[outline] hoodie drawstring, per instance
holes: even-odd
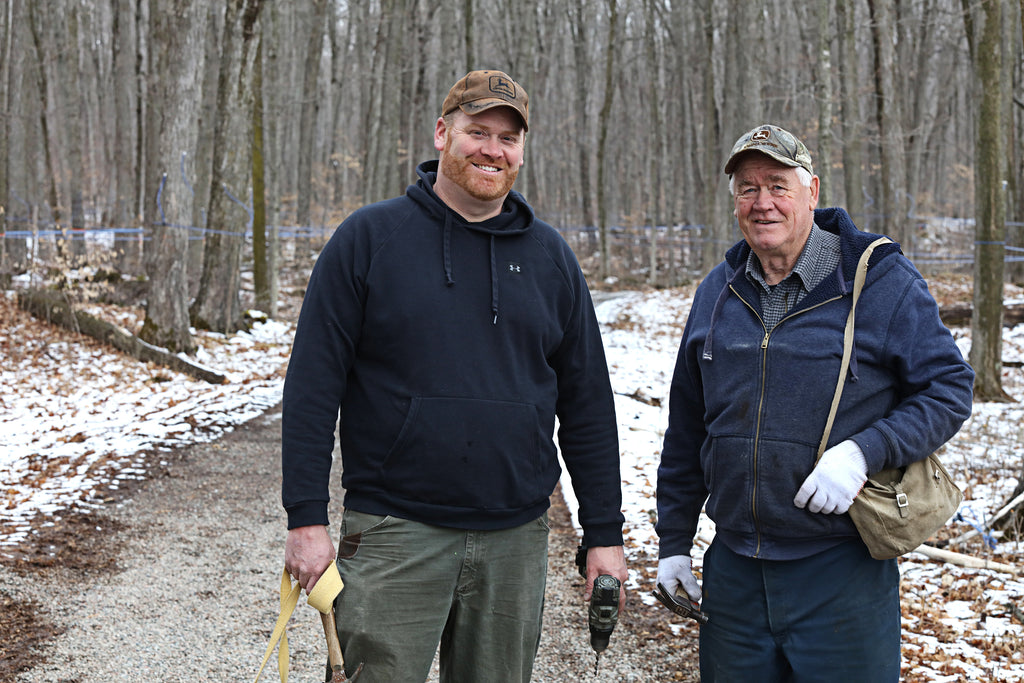
[[[741,273],[745,272],[745,264],[741,264],[733,273],[725,283],[716,300],[709,325],[708,331],[705,338],[703,353],[703,359],[709,361],[713,360],[713,335],[715,326],[721,314],[721,310],[730,293],[730,289],[732,284]]]
[[[499,308],[498,272],[497,267],[495,243],[495,237],[492,233],[489,237],[489,250],[491,289],[491,311],[493,318],[492,325],[497,323]],[[453,286],[454,284],[451,249],[451,214],[446,211],[443,232],[443,251],[444,269],[447,286]]]
[[[447,285],[451,287],[454,283],[452,271],[451,250],[451,216],[450,212],[445,212],[445,218],[443,232],[443,253],[444,269]]]
[[[495,252],[495,238],[493,234],[490,237],[490,261],[491,283],[491,309],[493,316],[493,320],[492,324],[496,324],[498,316],[498,276]]]

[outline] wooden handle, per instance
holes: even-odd
[[[333,670],[344,672],[344,661],[341,647],[337,632],[335,614],[332,608],[328,613],[321,613],[321,617],[323,625],[328,648],[329,661]]]

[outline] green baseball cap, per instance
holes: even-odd
[[[749,131],[739,138],[734,145],[724,169],[725,174],[732,175],[739,157],[743,152],[754,151],[762,153],[785,165],[792,167],[801,167],[814,174],[810,153],[802,142],[789,132],[777,126],[766,124],[762,124]]]
[[[475,115],[493,107],[506,106],[513,108],[522,118],[524,130],[528,130],[529,98],[525,90],[509,76],[503,72],[495,70],[480,70],[470,72],[457,82],[450,90],[444,101],[442,108],[442,116],[446,116],[458,108],[469,115]]]

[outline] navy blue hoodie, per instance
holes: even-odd
[[[483,222],[467,222],[434,195],[437,161],[420,164],[418,182],[409,186],[405,195],[361,208],[342,223],[323,250],[313,268],[296,331],[283,397],[283,501],[291,527],[327,523],[328,482],[338,410],[346,508],[454,528],[493,529],[516,527],[543,514],[561,471],[552,437],[558,416],[558,442],[578,499],[585,543],[592,546],[623,544],[618,442],[612,393],[600,334],[588,288],[571,249],[552,227],[537,219],[520,194],[511,191],[499,215]]]

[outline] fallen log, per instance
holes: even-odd
[[[951,326],[969,325],[973,310],[971,302],[947,305],[940,307],[940,318],[945,325]],[[1005,304],[1003,311],[1003,327],[1011,327],[1024,322],[1024,304]]]
[[[1020,568],[1007,564],[988,560],[926,545],[921,545],[913,551],[933,559],[968,568],[989,569],[1014,575],[1020,575]]]
[[[75,310],[61,294],[54,291],[34,289],[21,291],[17,295],[18,306],[38,318],[94,338],[143,362],[152,362],[209,383],[218,384],[226,383],[226,376],[194,363],[182,357],[150,344],[115,325],[84,312]]]

